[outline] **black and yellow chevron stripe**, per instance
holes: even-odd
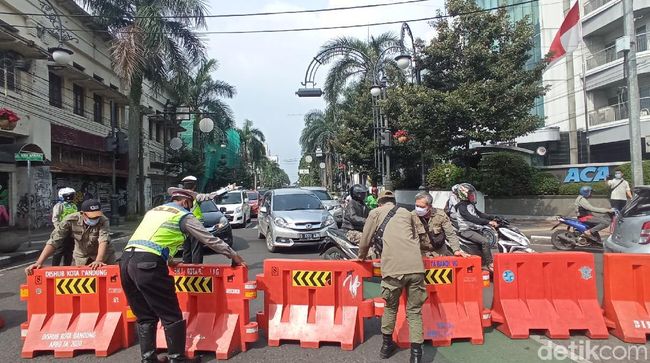
[[[213,293],[212,277],[204,276],[174,276],[174,280],[176,292],[203,293]]]
[[[83,294],[92,294],[96,293],[97,283],[95,277],[87,277],[83,278],[59,278],[55,279],[56,291],[56,295]]]
[[[331,279],[332,271],[310,271],[294,270],[292,272],[293,286],[318,287],[322,287],[331,285]]]
[[[435,268],[426,270],[425,279],[426,284],[430,285],[435,284],[453,284],[453,268]]]

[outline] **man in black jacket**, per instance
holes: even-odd
[[[361,239],[364,225],[369,212],[368,208],[365,204],[365,200],[368,193],[367,188],[359,184],[355,184],[350,189],[350,193],[351,199],[345,207],[343,220],[341,228],[346,231],[346,237],[353,243],[358,245]]]

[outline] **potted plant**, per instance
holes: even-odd
[[[393,136],[399,143],[404,143],[408,141],[409,137],[408,132],[405,130],[399,130],[395,132]]]
[[[0,108],[0,129],[5,130],[12,130],[16,127],[17,123],[21,118],[14,112],[6,108]]]

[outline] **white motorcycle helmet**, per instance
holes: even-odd
[[[66,187],[59,190],[58,195],[59,198],[64,201],[69,202],[73,201],[75,196],[76,192],[73,188],[67,187]]]

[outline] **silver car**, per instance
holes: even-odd
[[[318,245],[326,238],[326,231],[330,228],[336,228],[336,221],[323,205],[320,199],[311,191],[294,188],[270,190],[264,196],[264,204],[260,206],[258,214],[258,237],[266,239],[267,249],[274,254],[279,247],[284,247]]]
[[[605,252],[632,253],[650,253],[650,186],[642,186],[634,188],[634,197],[625,207],[622,211],[621,217],[613,222],[614,230],[604,244]]]
[[[343,209],[341,204],[338,198],[332,198],[325,187],[303,187],[303,189],[311,191],[320,199],[324,206],[334,218],[339,228],[342,223],[343,219]]]

